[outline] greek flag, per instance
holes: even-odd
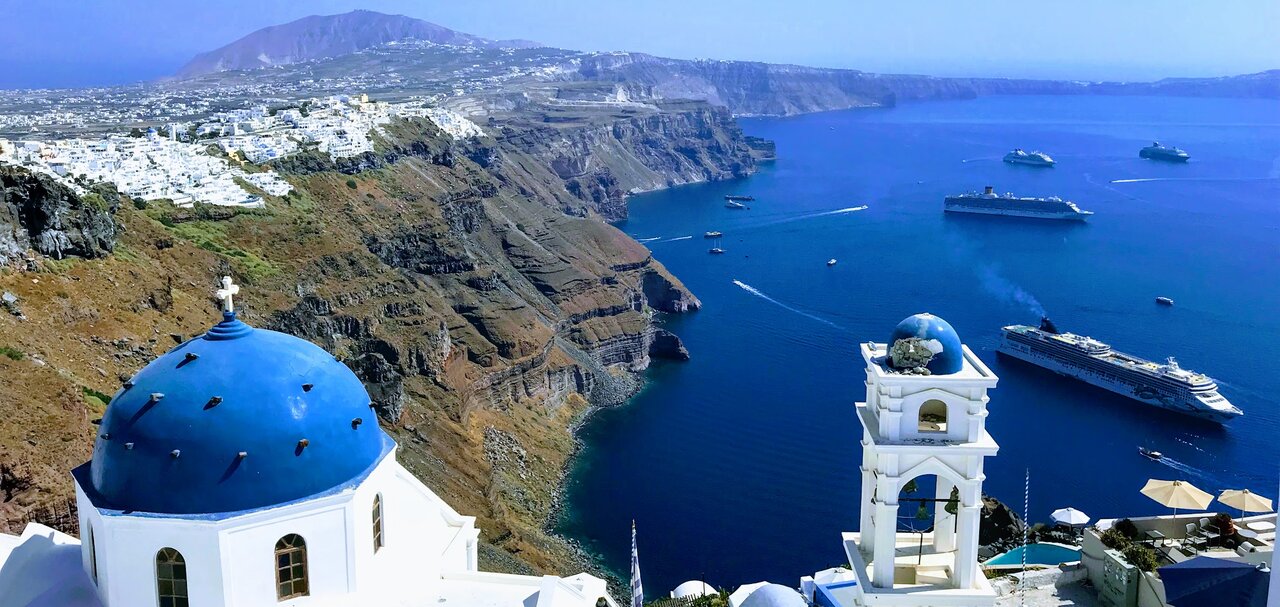
[[[631,607],[643,607],[644,602],[636,539],[636,532],[635,523],[633,519],[632,524],[631,553]]]

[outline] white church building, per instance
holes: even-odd
[[[236,319],[231,296],[239,289],[226,278],[219,294],[224,303],[223,322],[149,363],[114,396],[100,425],[92,459],[72,472],[81,526],[78,540],[33,522],[20,536],[0,535],[0,607],[249,607],[270,605],[368,607],[594,607],[601,601],[614,606],[603,580],[583,573],[569,578],[479,572],[475,519],[458,513],[396,461],[397,445],[379,426],[364,386],[346,366],[314,344],[285,334],[251,327]]]

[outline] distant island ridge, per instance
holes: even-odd
[[[324,16],[309,16],[284,24],[262,28],[224,46],[196,56],[178,71],[177,78],[187,78],[220,71],[250,69],[297,63],[344,55],[389,42],[412,39],[447,45],[493,48],[534,48],[542,45],[528,40],[491,40],[463,33],[423,20],[400,15],[391,15],[365,10],[356,10],[344,14]]]
[[[634,52],[567,52],[555,66],[559,79],[616,83],[625,89],[628,99],[693,99],[723,106],[738,115],[787,115],[870,106],[888,107],[902,101],[967,98],[1004,94],[1081,94],[1280,98],[1280,69],[1242,75],[1204,78],[1167,78],[1151,82],[1120,82],[1011,78],[941,77],[913,74],[880,74],[851,69],[822,68],[748,61],[675,59]],[[289,23],[260,29],[225,46],[196,56],[175,75],[180,81],[233,71],[337,60],[346,55],[400,41],[415,40],[433,44],[490,49],[517,49],[546,48],[529,40],[490,40],[410,17],[360,10],[338,15],[306,17]]]

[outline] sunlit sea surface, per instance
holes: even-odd
[[[1148,478],[1186,479],[1209,491],[1244,487],[1275,498],[1280,450],[1280,103],[1252,100],[1064,96],[1000,97],[742,121],[745,132],[777,141],[778,160],[748,179],[676,188],[633,198],[623,230],[640,240],[702,300],[702,311],[664,320],[687,344],[693,360],[652,366],[646,389],[624,406],[595,415],[582,432],[585,447],[569,474],[567,504],[558,526],[621,576],[628,570],[630,521],[636,520],[646,593],[657,598],[688,578],[730,587],[765,579],[795,586],[799,577],[843,562],[839,532],[857,529],[860,427],[853,412],[865,389],[857,342],[886,340],[899,319],[925,310],[949,320],[963,339],[1001,378],[991,397],[988,429],[1002,448],[987,464],[985,491],[1021,508],[1024,472],[1031,471],[1030,519],[1043,522],[1054,509],[1072,505],[1098,518],[1166,513],[1137,491]],[[1157,360],[1174,355],[1183,366],[1212,375],[1246,416],[1222,427],[1163,412],[995,354],[1002,325],[1036,322],[1044,310],[1064,329],[1102,339],[1117,349]],[[943,215],[942,197],[987,185],[1022,195],[1059,195],[1097,213],[1087,225]],[[1187,149],[1193,160],[1184,166],[1138,159],[1137,151],[1155,139]],[[1052,170],[1005,165],[1000,157],[1014,146],[1045,151],[1060,162]],[[723,194],[753,194],[750,210],[726,210]],[[723,230],[725,255],[708,255],[707,230]],[[1165,452],[1163,463],[1139,457],[1139,444]],[[1175,307],[1156,306],[1155,296],[1172,297]]]

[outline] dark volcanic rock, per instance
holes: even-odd
[[[652,341],[649,348],[650,357],[683,361],[689,360],[690,356],[688,351],[678,336],[665,329],[655,328],[652,333]]]
[[[44,175],[36,174],[19,167],[0,167],[0,260],[20,259],[30,248],[59,260],[67,255],[88,258],[103,257],[111,252],[115,245],[118,229],[112,215],[118,207],[119,199],[112,188],[97,188],[82,198],[69,188]]]
[[[701,305],[700,301],[685,289],[675,284],[664,274],[655,271],[645,272],[642,281],[642,289],[651,307],[662,311],[680,313],[699,309]]]
[[[1011,509],[1007,505],[992,497],[984,495],[979,528],[979,545],[990,548],[996,554],[1006,551],[1021,544],[1026,523]]]

